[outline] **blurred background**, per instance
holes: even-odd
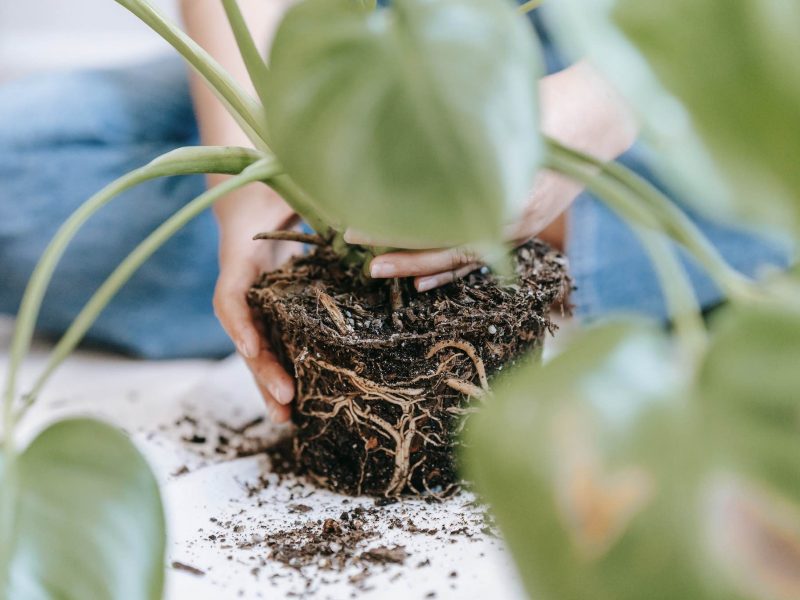
[[[88,66],[108,66],[128,63],[163,52],[169,52],[168,46],[132,15],[113,0],[0,0],[0,82],[38,71]],[[177,0],[151,0],[172,18],[177,19]]]

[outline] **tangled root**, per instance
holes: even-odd
[[[395,496],[406,493],[445,496],[456,490],[459,482],[453,456],[466,419],[490,392],[490,376],[528,352],[540,348],[550,326],[549,308],[569,286],[562,257],[541,243],[535,241],[521,249],[517,281],[504,288],[490,276],[477,274],[424,295],[405,289],[406,301],[399,309],[388,306],[387,290],[374,282],[364,282],[354,272],[341,265],[326,247],[288,263],[282,270],[264,275],[249,293],[250,306],[261,316],[273,347],[298,378],[293,420],[297,426],[294,442],[295,456],[306,474],[321,485],[350,494]]]

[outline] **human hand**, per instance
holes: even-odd
[[[461,246],[453,248],[415,249],[391,252],[375,257],[370,264],[370,275],[374,278],[414,277],[413,284],[420,293],[456,281],[482,266],[482,258],[476,251],[468,247]],[[563,213],[581,191],[581,186],[553,172],[545,171],[538,176],[534,190],[519,220],[505,228],[505,237],[508,244],[515,247],[523,244],[538,235],[556,247],[562,247],[564,225]],[[386,246],[391,244],[384,240],[379,240],[354,230],[348,230],[343,237],[348,243],[371,246]]]
[[[258,323],[254,322],[246,297],[248,290],[261,273],[276,268],[293,254],[301,251],[300,245],[291,242],[253,241],[253,236],[260,231],[280,228],[293,218],[292,210],[268,188],[259,184],[244,188],[225,198],[215,210],[220,228],[219,266],[220,270],[213,301],[215,314],[243,357],[267,406],[272,421],[278,423],[287,421],[291,413],[289,405],[294,396],[294,379],[284,369],[263,336]]]
[[[292,253],[298,250],[299,245],[286,242],[252,241],[253,234],[284,227],[295,214],[279,196],[262,184],[254,184],[229,195],[218,202],[213,209],[220,226],[219,275],[214,297],[215,313],[247,364],[265,401],[273,421],[282,422],[290,417],[289,405],[294,395],[294,380],[285,371],[264,340],[257,323],[253,322],[246,295],[251,285],[262,272],[276,268]],[[181,0],[180,6],[187,33],[211,55],[243,88],[253,92],[251,81],[221,3]],[[190,84],[200,133],[204,145],[249,147],[252,143],[214,93],[198,74],[192,73]],[[260,0],[242,0],[239,5],[252,36],[258,43],[260,52],[265,55],[271,38],[284,12],[293,0],[278,0],[267,2]],[[212,175],[207,178],[211,187],[226,179],[221,175]]]
[[[540,85],[541,113],[541,128],[544,133],[571,147],[587,152],[602,160],[611,160],[626,150],[635,140],[637,129],[635,120],[615,91],[587,64],[581,62],[554,75],[544,78]],[[465,247],[428,249],[413,249],[396,241],[380,240],[350,229],[343,238],[349,243],[371,246],[398,246],[407,249],[377,256],[369,265],[372,278],[414,277],[414,285],[420,293],[449,283],[480,267],[483,259],[473,250]],[[517,221],[508,225],[504,237],[511,246],[521,245],[536,235],[555,246],[563,249],[566,226],[565,212],[582,190],[581,185],[554,172],[543,170],[538,175],[527,203]]]

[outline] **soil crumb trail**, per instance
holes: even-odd
[[[327,598],[328,589],[349,590],[345,596],[354,597],[405,577],[431,578],[431,569],[436,569],[443,553],[457,544],[499,544],[494,525],[483,507],[467,492],[461,492],[442,502],[433,498],[396,500],[352,498],[318,489],[312,479],[297,474],[290,438],[285,438],[258,456],[264,471],[256,477],[234,482],[241,495],[230,498],[229,511],[213,513],[197,530],[197,537],[189,543],[182,557],[191,562],[174,561],[172,568],[199,577],[209,578],[212,585],[231,586],[222,573],[203,562],[210,551],[239,571],[245,567],[255,585],[263,585],[263,598],[272,596],[268,588],[292,589],[291,598]],[[458,572],[447,563],[447,567],[437,569],[446,581],[448,589],[456,591],[460,582]],[[184,445],[197,451],[189,436],[184,437]]]

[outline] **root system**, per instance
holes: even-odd
[[[250,291],[249,302],[262,321],[266,335],[288,370],[298,376],[293,418],[297,428],[294,444],[295,460],[307,475],[322,485],[348,494],[395,496],[406,493],[448,495],[458,484],[454,455],[465,419],[489,392],[492,377],[524,356],[536,357],[551,326],[549,315],[553,303],[564,300],[570,287],[563,256],[535,240],[517,250],[515,257],[516,277],[502,282],[484,269],[434,291],[418,294],[406,281],[388,283],[365,279],[356,267],[345,267],[328,246],[321,246],[272,273],[264,274]]]

